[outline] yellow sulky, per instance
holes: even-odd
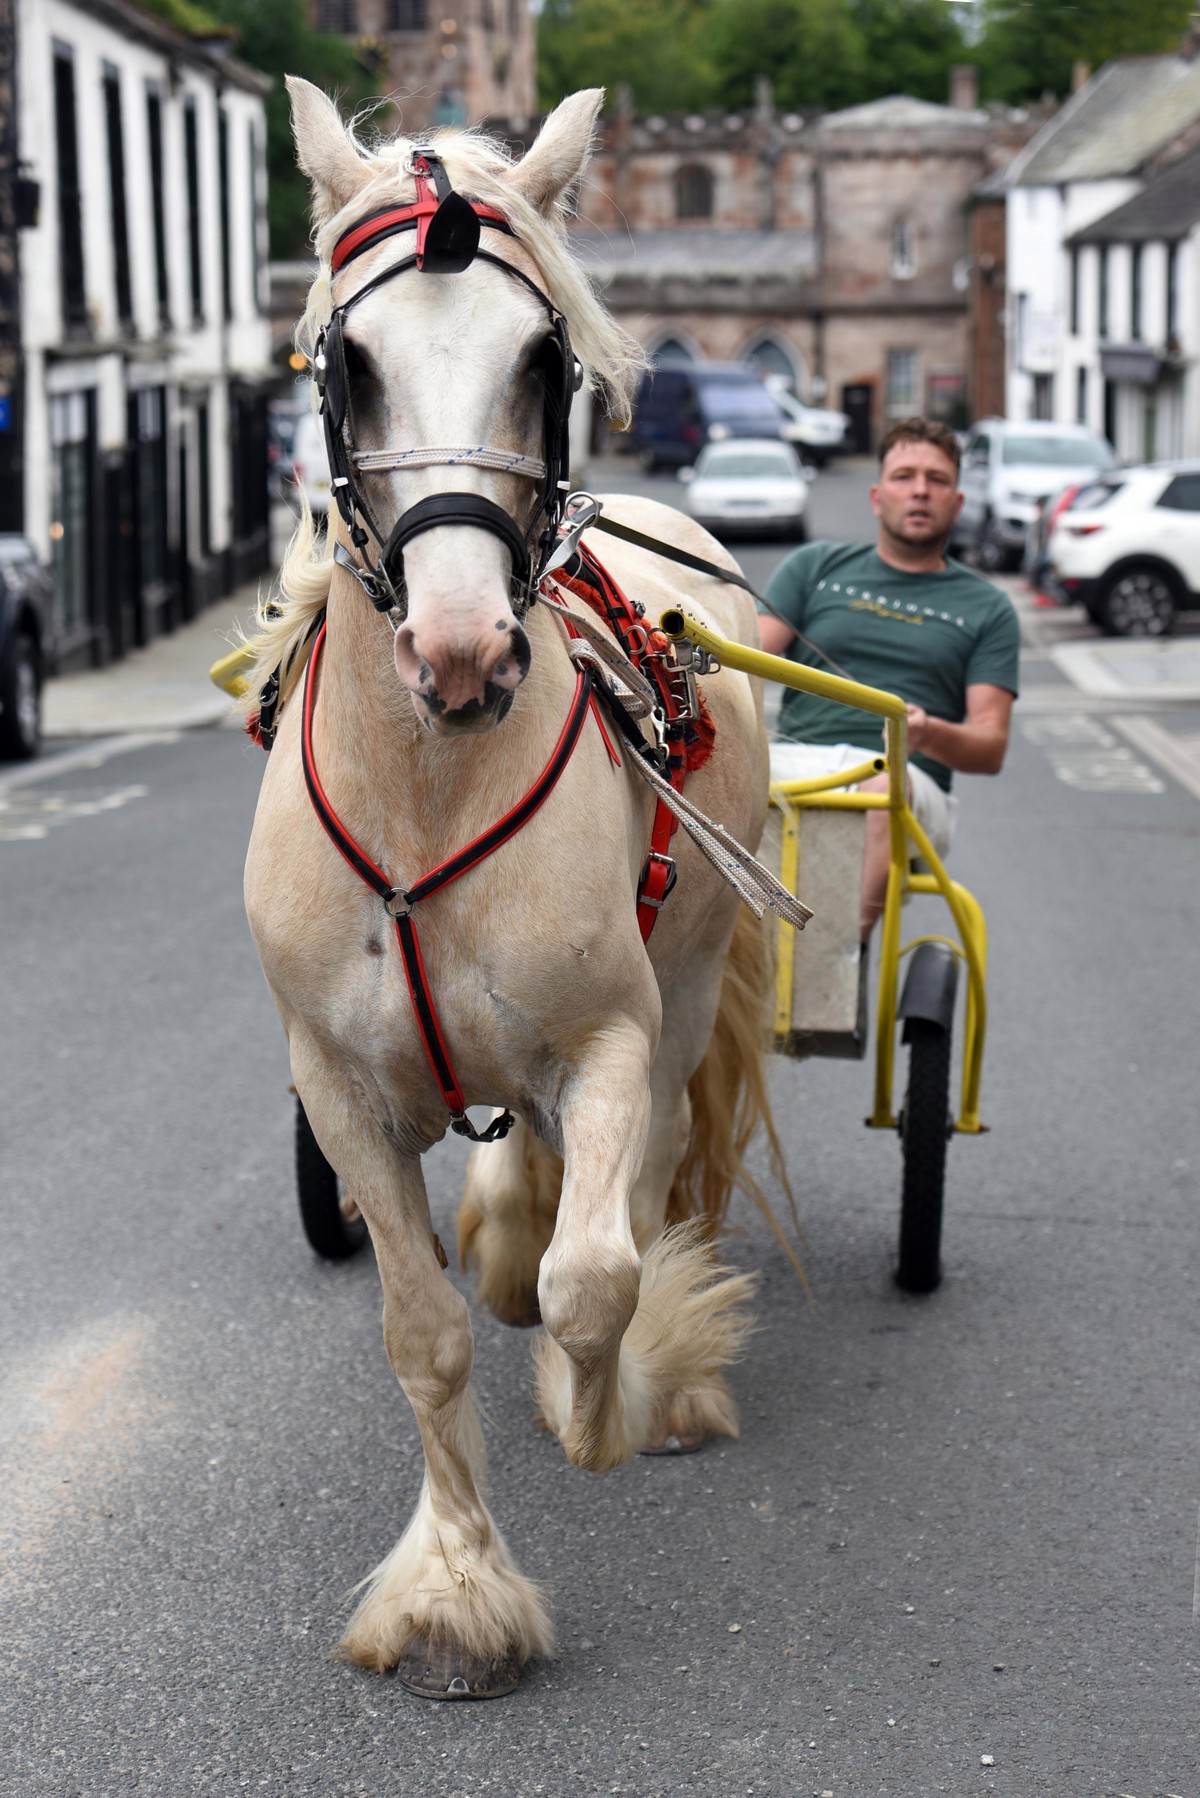
[[[954,1129],[965,1134],[980,1134],[979,1098],[986,1027],[986,924],[981,907],[966,887],[951,879],[907,803],[907,711],[899,696],[756,650],[721,636],[682,608],[670,608],[659,619],[660,630],[675,641],[685,640],[712,655],[723,665],[877,715],[884,720],[886,754],[854,768],[814,780],[772,783],[770,799],[783,816],[782,880],[793,891],[798,870],[801,815],[805,809],[888,810],[890,825],[890,870],[882,920],[873,1109],[865,1123],[874,1128],[894,1128],[897,1122],[892,1103],[900,963],[920,942],[945,941],[964,961],[968,974],[961,1079],[961,1103]],[[941,895],[949,910],[958,938],[922,936],[900,945],[902,903],[907,894]],[[777,958],[776,1026],[789,1018],[795,948],[791,929],[780,928]],[[850,789],[870,775],[887,771],[888,793],[861,793]],[[929,871],[913,871],[914,857]]]

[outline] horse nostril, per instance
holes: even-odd
[[[531,649],[527,635],[522,626],[518,625],[513,628],[512,635],[512,651],[515,657],[521,681],[527,675],[531,662]]]
[[[496,707],[496,721],[501,722],[508,714],[514,702],[514,693],[508,692],[501,696]]]

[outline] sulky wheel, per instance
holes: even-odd
[[[295,1163],[297,1188],[302,1224],[308,1242],[316,1253],[329,1260],[344,1260],[356,1254],[368,1239],[366,1225],[361,1215],[342,1191],[338,1177],[319,1147],[301,1101],[297,1096],[295,1128]]]
[[[949,1104],[951,1049],[951,1033],[940,1024],[912,1017],[905,1023],[905,1038],[910,1045],[909,1086],[899,1121],[903,1158],[903,1174],[898,1266],[895,1277],[900,1288],[913,1293],[931,1293],[941,1280],[940,1248],[947,1143],[954,1127]]]

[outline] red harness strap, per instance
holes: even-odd
[[[520,801],[498,821],[404,891],[393,886],[341,823],[325,794],[317,772],[312,744],[312,729],[317,689],[316,673],[327,627],[323,625],[314,643],[306,671],[302,735],[302,763],[308,793],[322,827],[354,872],[375,892],[394,921],[413,1008],[430,1068],[451,1116],[451,1129],[475,1142],[491,1142],[505,1135],[515,1120],[507,1110],[480,1134],[471,1124],[436,1009],[412,914],[416,904],[469,871],[520,830],[545,801],[567,765],[587,717],[591,698],[591,679],[586,671],[579,671],[573,702],[553,752],[538,779]]]

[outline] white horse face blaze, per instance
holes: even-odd
[[[370,294],[348,320],[349,355],[369,372],[358,383],[351,400],[355,448],[398,451],[484,444],[542,458],[542,392],[530,366],[547,328],[538,302],[486,261],[456,275],[424,275],[411,268]],[[512,552],[498,536],[478,526],[446,524],[421,532],[402,550],[408,613],[394,640],[395,667],[425,725],[442,733],[486,730],[505,716],[531,662],[528,640],[514,610]],[[442,492],[480,494],[505,511],[523,533],[532,522],[538,488],[528,477],[502,475],[464,464],[361,476],[364,494],[383,533],[415,503]],[[364,261],[358,286],[397,259],[394,244],[386,243]]]

